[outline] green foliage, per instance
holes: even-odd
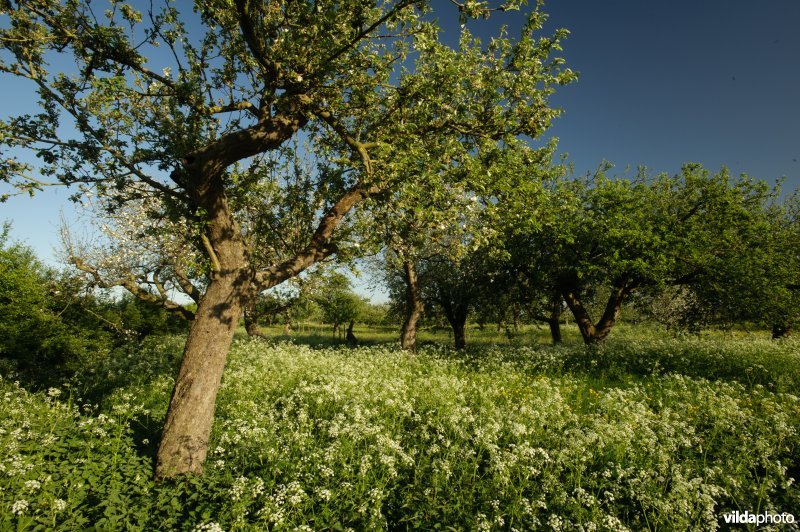
[[[547,102],[555,87],[577,78],[558,56],[566,30],[539,36],[546,17],[538,11],[539,3],[528,12],[519,38],[510,38],[505,27],[486,44],[463,26],[456,49],[443,42],[425,0],[392,0],[376,3],[359,0],[328,0],[275,3],[248,0],[195,2],[195,12],[174,2],[150,7],[147,17],[116,0],[103,12],[90,0],[25,0],[3,5],[4,16],[0,25],[0,74],[20,78],[35,88],[41,113],[0,119],[0,180],[31,191],[40,184],[28,178],[37,172],[63,184],[77,184],[82,195],[97,194],[104,209],[114,212],[128,204],[153,200],[144,218],[149,221],[169,219],[173,226],[156,235],[155,252],[137,238],[110,264],[91,264],[71,252],[71,261],[101,286],[116,284],[166,306],[171,284],[194,293],[202,311],[193,323],[209,332],[213,365],[197,354],[201,337],[190,334],[184,371],[188,394],[175,394],[174,412],[183,412],[183,397],[214,396],[220,375],[205,374],[209,367],[220,373],[240,307],[251,310],[257,294],[292,278],[333,254],[349,255],[340,242],[349,212],[368,198],[391,194],[407,183],[465,182],[463,171],[477,154],[492,153],[522,137],[538,138],[560,112]],[[320,165],[313,179],[260,180],[281,157],[271,157],[288,139],[306,137]],[[213,271],[209,284],[219,288],[202,293],[204,260],[189,260],[193,272],[159,256],[173,238],[180,248],[204,252]],[[281,215],[275,232],[280,239],[294,214],[300,221],[300,238],[283,241],[282,250],[261,249],[257,228],[272,225],[275,212]],[[188,432],[210,428],[210,417],[200,425],[169,424],[164,439],[186,444]],[[457,7],[464,18],[485,16],[487,5],[471,2]],[[39,158],[36,165],[16,159],[25,150]],[[480,184],[492,179],[478,172],[466,173]],[[123,225],[124,235],[141,235],[138,226],[131,232]],[[208,377],[208,386],[196,378],[199,372]],[[228,329],[205,324],[217,320]]]
[[[95,1],[10,3],[1,28],[0,73],[25,80],[38,90],[40,113],[4,119],[0,124],[0,180],[35,191],[41,184],[27,178],[35,167],[55,181],[79,184],[82,193],[96,193],[107,210],[148,196],[164,203],[152,213],[181,221],[196,242],[210,211],[195,198],[197,182],[212,177],[183,171],[199,156],[221,157],[213,171],[215,184],[225,191],[241,227],[256,235],[275,235],[286,240],[274,250],[275,239],[254,242],[253,260],[260,266],[275,264],[302,251],[322,215],[354,186],[368,195],[398,191],[405,187],[443,192],[445,182],[464,184],[464,172],[450,172],[455,167],[467,167],[476,150],[491,152],[501,140],[512,144],[519,135],[537,139],[561,111],[550,107],[547,100],[557,86],[573,82],[577,77],[557,55],[567,30],[541,35],[545,15],[532,5],[519,37],[510,37],[505,29],[488,42],[480,42],[465,25],[455,49],[442,41],[428,1],[396,0],[376,4],[357,0],[266,4],[259,2],[200,2],[192,14],[188,5],[167,4],[153,8],[147,18],[128,5],[112,0],[105,11]],[[287,156],[280,146],[298,132],[303,129],[316,175],[311,176],[294,154]],[[457,9],[469,19],[491,12],[487,2],[469,2]],[[37,166],[14,158],[21,148],[39,158]],[[489,177],[472,171],[470,179],[486,185]],[[504,8],[518,8],[521,2],[510,2]],[[60,72],[54,65],[72,65]]]
[[[389,305],[377,303],[365,302],[365,304],[362,308],[359,316],[359,320],[366,325],[373,326],[378,326],[389,325],[395,323],[390,319],[389,310]]]
[[[724,169],[714,175],[696,164],[686,164],[679,175],[648,176],[643,169],[635,180],[606,177],[609,166],[603,164],[596,174],[579,179],[557,179],[549,181],[529,220],[518,221],[512,214],[506,222],[506,247],[510,256],[508,274],[522,274],[523,280],[546,295],[560,292],[571,306],[581,303],[588,308],[594,301],[599,307],[594,316],[614,317],[613,309],[635,293],[646,292],[641,301],[655,301],[660,293],[685,287],[686,300],[683,317],[671,316],[671,322],[724,319],[732,320],[754,319],[768,322],[780,307],[786,311],[791,280],[797,269],[795,229],[776,200],[778,193],[762,182],[744,175],[734,178]],[[678,309],[661,309],[668,315]]]
[[[112,335],[99,326],[97,320],[81,310],[81,303],[96,306],[91,298],[81,298],[73,280],[59,275],[41,264],[30,249],[20,244],[7,244],[4,236],[0,240],[0,356],[18,361],[27,368],[36,371],[71,364],[90,363],[92,359],[108,350],[112,343]]]
[[[185,332],[188,327],[187,321],[174,314],[169,312],[159,305],[138,299],[126,293],[120,300],[108,302],[106,312],[110,318],[118,321],[121,327],[126,333],[135,335],[139,339],[155,334],[174,334]]]
[[[797,342],[757,340],[635,340],[608,343],[605,347],[486,347],[459,352],[433,346],[422,348],[415,357],[381,346],[353,350],[323,349],[254,340],[235,343],[224,379],[206,474],[202,477],[153,484],[149,462],[172,385],[181,340],[152,342],[117,353],[60,387],[34,394],[21,389],[6,368],[0,381],[0,529],[80,529],[93,527],[121,529],[244,530],[431,528],[437,524],[463,529],[525,529],[595,527],[602,529],[715,528],[723,511],[793,511],[800,503],[793,481],[800,475],[800,400],[793,393],[800,385],[800,363]]]
[[[354,321],[360,320],[362,315],[367,311],[368,304],[364,299],[352,292],[350,280],[342,274],[334,272],[325,278],[322,285],[317,290],[313,298],[320,310],[323,322],[333,324],[335,332],[341,325]]]
[[[5,238],[0,238],[0,356],[17,362],[26,373],[41,383],[49,378],[58,379],[69,373],[94,366],[116,346],[147,335],[176,333],[186,331],[186,322],[158,307],[127,296],[119,300],[98,298],[86,289],[81,280],[46,267],[36,258],[31,249],[19,244],[7,244]]]

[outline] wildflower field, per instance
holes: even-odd
[[[242,339],[236,341],[225,372],[206,471],[202,477],[159,483],[152,482],[153,459],[183,339],[167,338],[111,355],[65,382],[36,387],[26,382],[8,365],[2,367],[0,414],[0,530],[60,529],[221,530],[379,530],[383,529],[530,530],[708,530],[725,526],[720,515],[729,511],[792,512],[800,520],[800,493],[794,480],[800,476],[800,342],[751,339],[620,340],[599,348],[534,346],[479,346],[460,352],[431,344],[412,356],[389,344],[350,349]]]

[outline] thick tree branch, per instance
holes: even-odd
[[[185,155],[183,159],[185,173],[188,178],[187,183],[192,183],[196,186],[208,185],[205,183],[197,183],[198,176],[219,177],[228,166],[243,159],[277,148],[306,124],[307,119],[303,114],[296,99],[289,99],[284,104],[285,112],[247,128],[229,133],[200,149]]]
[[[321,220],[308,245],[294,257],[257,273],[255,283],[259,292],[277,285],[286,280],[297,275],[312,265],[326,258],[336,252],[336,247],[329,241],[335,230],[349,211],[356,205],[379,191],[378,187],[364,187],[357,185],[344,194],[328,211]]]

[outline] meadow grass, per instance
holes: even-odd
[[[0,529],[291,530],[469,529],[474,530],[710,530],[720,526],[723,511],[792,512],[800,519],[800,494],[793,480],[800,476],[800,343],[731,335],[677,339],[628,334],[601,347],[528,345],[522,342],[493,345],[482,342],[462,353],[431,343],[412,356],[380,341],[379,331],[372,345],[355,348],[236,338],[223,380],[205,475],[156,485],[151,479],[153,458],[183,339],[152,340],[99,361],[61,386],[32,392],[7,365],[0,372]]]

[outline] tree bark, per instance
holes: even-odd
[[[233,219],[224,194],[219,192],[209,206],[208,239],[214,269],[206,292],[200,300],[195,319],[190,330],[166,418],[157,457],[156,478],[161,479],[186,474],[201,474],[207,453],[216,399],[230,346],[254,274],[250,267],[241,234]]]
[[[414,263],[409,260],[405,260],[403,265],[404,267],[404,278],[406,285],[406,297],[405,318],[402,329],[401,336],[401,349],[412,351],[416,350],[416,346],[417,326],[424,309],[416,269]]]
[[[619,318],[624,300],[633,288],[623,284],[622,286],[615,286],[607,302],[603,315],[599,321],[595,324],[579,297],[576,289],[570,288],[562,290],[562,294],[576,321],[585,344],[589,345],[604,341]]]

